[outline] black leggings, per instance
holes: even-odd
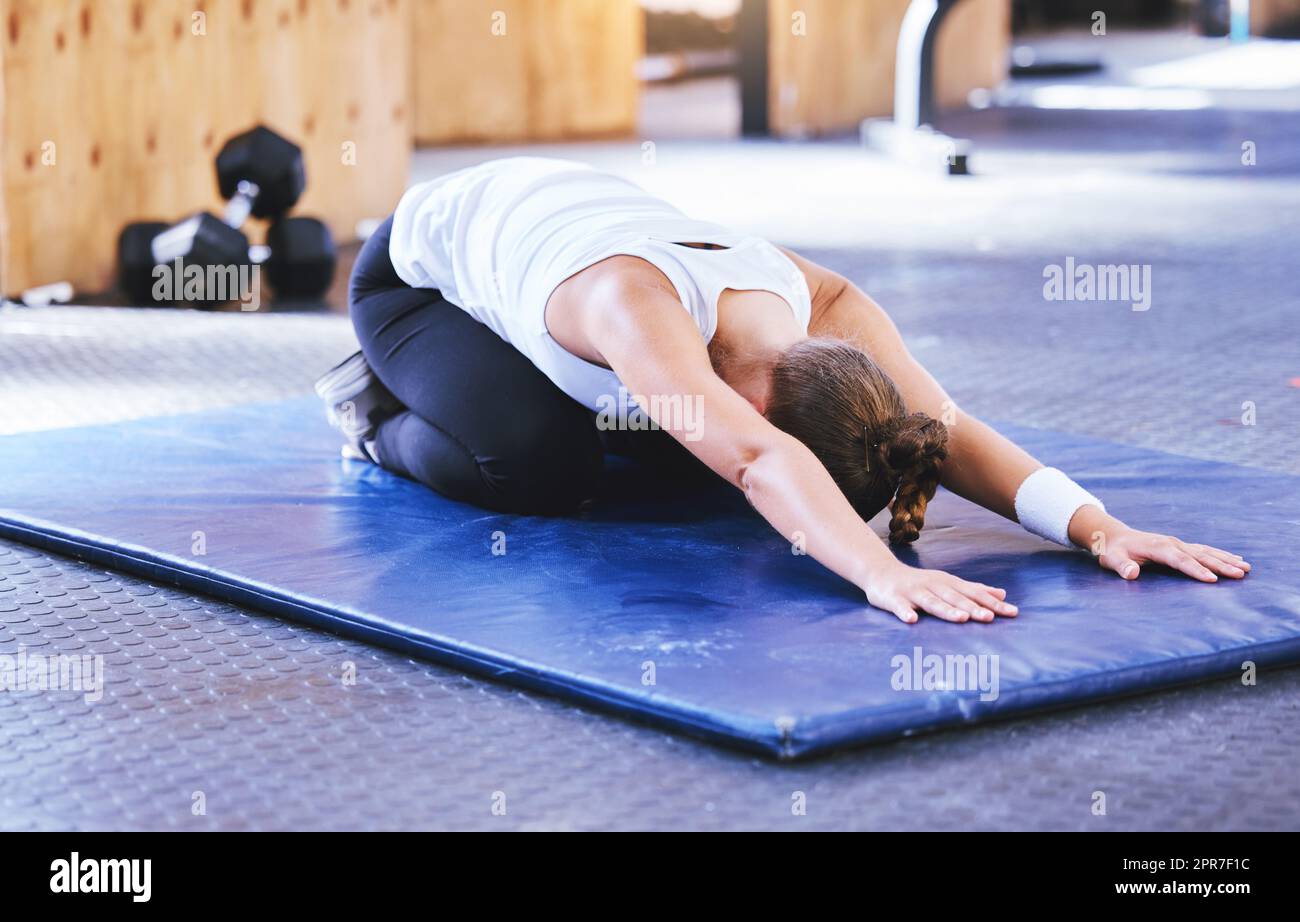
[[[592,412],[563,393],[521,353],[435,290],[410,288],[397,276],[389,256],[391,218],[365,243],[350,280],[350,312],[364,355],[381,382],[408,408],[378,427],[377,452],[385,469],[420,482],[448,497],[498,511],[529,514],[550,514],[568,512],[594,493],[606,450],[658,465],[673,474],[695,479],[708,471],[664,431],[600,432]]]

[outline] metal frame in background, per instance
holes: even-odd
[[[932,127],[937,113],[934,85],[935,44],[939,29],[946,16],[961,0],[912,0],[905,13],[900,29],[896,58],[894,114],[892,119],[875,118],[864,120],[861,125],[861,138],[864,146],[899,161],[928,168],[941,168],[950,175],[969,175],[970,142],[943,134]]]

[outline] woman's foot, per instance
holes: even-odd
[[[342,433],[346,441],[342,451],[343,457],[381,463],[376,450],[375,435],[379,424],[403,410],[403,406],[376,377],[360,350],[325,374],[315,384],[315,391],[325,401],[328,421]]]

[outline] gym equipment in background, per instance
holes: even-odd
[[[1056,79],[1062,77],[1098,73],[1105,69],[1104,61],[1097,57],[1071,57],[1041,53],[1038,49],[1030,45],[1019,45],[1012,50],[1010,65],[1010,76],[1020,79]]]
[[[268,232],[267,241],[268,255],[264,264],[268,281],[277,294],[290,298],[314,299],[323,296],[333,282],[337,264],[337,253],[332,236],[327,226],[318,219],[306,217],[287,217],[273,223]]]
[[[159,305],[171,303],[154,299],[154,270],[157,264],[152,249],[152,241],[171,226],[164,222],[136,222],[127,225],[119,235],[117,247],[118,287],[126,296],[132,305]]]
[[[74,299],[75,291],[71,283],[67,281],[60,281],[28,289],[20,293],[15,301],[0,297],[0,305],[17,304],[28,307],[42,307],[59,304],[68,304]]]
[[[904,14],[897,45],[893,118],[874,118],[863,120],[860,130],[861,141],[864,146],[902,162],[926,168],[946,171],[950,175],[965,175],[969,173],[970,141],[950,137],[932,128],[937,112],[934,88],[935,44],[941,23],[959,0],[912,0]]]
[[[1294,579],[1294,548],[1300,541],[1300,477],[1021,427],[999,427],[1037,457],[1068,470],[1135,526],[1178,533],[1241,553],[1255,565],[1247,579],[1206,585],[1150,565],[1134,583],[1102,570],[1086,554],[1050,544],[943,490],[931,505],[920,541],[897,553],[906,562],[1005,587],[1022,614],[990,624],[951,624],[927,617],[911,626],[867,605],[860,591],[794,550],[749,507],[740,493],[720,483],[686,491],[628,463],[609,462],[596,504],[572,518],[516,517],[462,505],[366,463],[339,461],[337,436],[312,398],[93,427],[37,432],[5,438],[6,484],[0,499],[0,535],[431,659],[451,666],[746,749],[787,758],[943,727],[1068,705],[1300,661],[1300,589]]]
[[[217,186],[228,204],[221,218],[204,211],[172,226],[149,221],[128,225],[118,238],[119,285],[133,304],[174,303],[155,297],[156,268],[180,260],[183,266],[216,267],[241,267],[265,264],[269,281],[279,297],[312,299],[323,294],[332,283],[337,263],[336,247],[326,226],[314,218],[286,218],[306,189],[305,165],[301,148],[262,125],[227,140],[216,159]],[[252,247],[242,229],[250,217],[272,221],[268,247]],[[210,308],[229,298],[208,297],[193,306]]]

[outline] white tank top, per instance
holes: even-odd
[[[804,275],[782,251],[760,238],[733,233],[716,224],[694,220],[630,182],[577,162],[537,157],[518,157],[491,161],[412,187],[399,202],[392,228],[389,254],[398,276],[411,287],[435,289],[524,354],[565,393],[593,410],[619,395],[620,383],[612,371],[574,356],[551,338],[545,324],[545,307],[556,286],[587,267],[614,255],[633,255],[650,262],[669,279],[707,344],[716,332],[718,299],[723,290],[766,290],[786,300],[805,332],[811,317],[811,299]],[[690,248],[683,243],[713,243],[728,249]]]

